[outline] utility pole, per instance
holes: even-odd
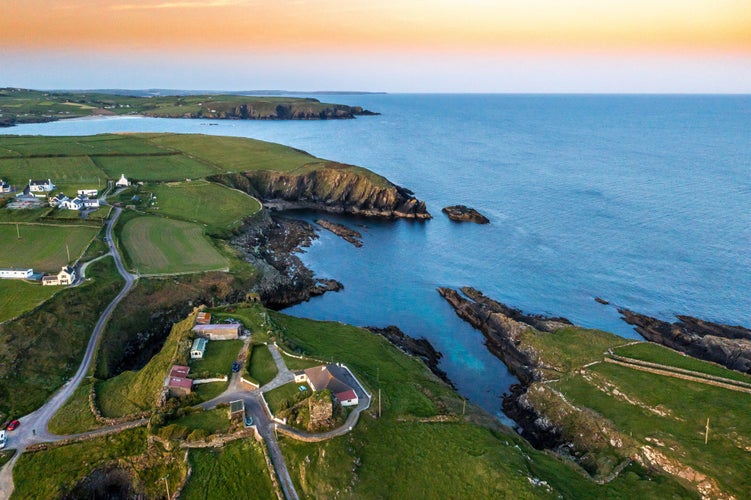
[[[380,419],[381,415],[381,390],[379,387],[378,392],[378,416]]]
[[[705,430],[705,445],[708,444],[709,425],[709,416],[707,419]]]

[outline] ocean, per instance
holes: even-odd
[[[315,95],[322,100],[363,106],[382,115],[341,121],[269,122],[154,119],[135,117],[86,119],[20,126],[3,130],[7,134],[75,135],[129,131],[164,131],[252,137],[286,144],[325,158],[364,166],[414,191],[418,198],[426,201],[434,219],[426,222],[375,220],[329,217],[363,232],[364,247],[358,249],[324,230],[302,258],[319,276],[342,281],[344,289],[285,310],[288,314],[376,327],[394,324],[412,336],[428,338],[444,356],[440,364],[463,395],[501,418],[500,395],[515,381],[501,362],[485,351],[482,335],[461,321],[435,291],[437,286],[473,286],[495,299],[528,312],[564,316],[579,325],[607,330],[632,339],[639,336],[618,317],[616,305],[670,321],[674,314],[687,314],[714,321],[751,327],[751,96],[479,95],[379,95]],[[451,223],[439,210],[455,203],[474,207],[490,219],[489,225]],[[596,295],[613,303],[611,307],[594,302]],[[315,215],[303,212],[298,216],[311,220]]]

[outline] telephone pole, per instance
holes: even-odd
[[[708,444],[709,425],[709,418],[708,416],[705,428],[705,445]]]

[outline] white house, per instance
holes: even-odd
[[[193,343],[191,349],[190,353],[191,359],[202,359],[204,355],[208,341],[207,339],[203,338],[196,338]]]
[[[65,202],[70,201],[70,198],[66,196],[66,195],[62,193],[58,193],[53,197],[49,199],[49,203],[51,207],[56,207],[60,206],[61,203]]]
[[[328,389],[339,402],[343,406],[354,406],[359,404],[359,400],[355,391],[350,385],[343,381],[346,376],[345,371],[339,366],[331,364],[330,365],[320,366],[294,372],[294,379],[296,383],[300,383],[307,382],[315,392]]]
[[[0,192],[3,193],[10,193],[14,191],[14,189],[12,185],[11,185],[6,181],[2,179],[0,179]]]
[[[57,206],[62,209],[75,210],[81,210],[84,205],[82,198],[77,197],[73,199],[69,199],[62,201]]]
[[[69,266],[63,266],[60,271],[56,276],[54,275],[44,276],[42,279],[42,286],[57,285],[64,285],[66,286],[71,284],[75,281],[76,277],[75,269]]]
[[[127,187],[131,185],[131,182],[123,175],[125,174],[121,174],[121,178],[115,183],[116,187]]]
[[[98,190],[92,189],[82,189],[77,191],[78,196],[83,196],[91,198],[94,198],[98,196]]]
[[[33,269],[7,268],[0,268],[0,278],[5,279],[30,279],[33,274]]]
[[[50,179],[44,180],[35,180],[29,179],[29,188],[31,192],[39,192],[41,193],[50,192],[55,189],[55,185],[51,181]]]

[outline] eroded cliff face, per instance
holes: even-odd
[[[312,209],[335,213],[344,213],[366,216],[420,219],[431,219],[424,203],[413,196],[411,191],[393,184],[384,178],[362,168],[330,162],[312,164],[291,172],[265,171],[254,171],[213,176],[210,180],[228,185],[246,192],[261,199],[268,209]]]
[[[678,316],[678,322],[670,323],[624,309],[620,309],[623,320],[634,326],[636,331],[648,340],[659,343],[697,358],[722,364],[728,368],[746,373],[751,373],[751,330],[740,326],[731,326],[714,323],[687,316]]]

